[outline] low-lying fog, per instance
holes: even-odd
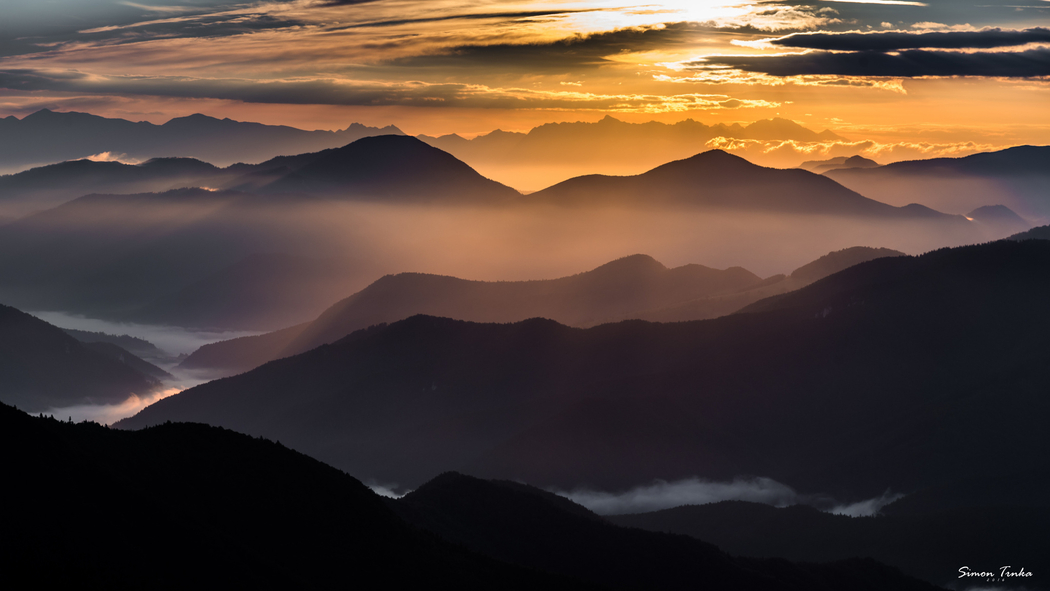
[[[147,340],[167,355],[161,358],[150,358],[146,360],[170,373],[174,377],[163,380],[164,388],[148,395],[131,397],[119,404],[107,405],[85,404],[59,408],[50,408],[42,413],[64,420],[97,422],[101,424],[109,424],[137,413],[142,409],[157,401],[210,380],[210,376],[177,367],[181,357],[206,344],[258,333],[239,331],[216,332],[212,331],[197,331],[175,326],[163,326],[116,322],[51,311],[29,313],[60,328],[99,332],[114,335],[126,335]]]

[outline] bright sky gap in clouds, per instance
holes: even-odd
[[[890,0],[677,0],[637,3],[614,0],[572,1],[295,0],[254,2],[216,0],[166,1],[57,0],[7,7],[0,27],[0,115],[22,116],[44,107],[158,122],[195,112],[311,128],[339,129],[352,121],[397,125],[411,133],[483,133],[496,128],[524,130],[548,121],[597,120],[608,114],[631,121],[695,119],[710,123],[786,117],[816,129],[832,128],[852,140],[1005,143],[1049,143],[1050,2],[1026,8],[1004,0],[976,4],[951,0],[906,1]]]

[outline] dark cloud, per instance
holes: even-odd
[[[1050,29],[1042,28],[1034,28],[1020,31],[1006,31],[995,29],[967,32],[935,32],[917,33],[895,32],[861,33],[802,33],[794,34],[769,41],[774,45],[785,47],[845,51],[874,51],[883,52],[913,49],[985,49],[1020,46],[1031,43],[1043,43],[1050,42]]]
[[[691,23],[673,23],[661,28],[623,29],[584,36],[578,35],[547,43],[464,45],[449,48],[438,54],[405,57],[389,62],[394,66],[449,69],[486,67],[499,71],[516,70],[539,71],[546,73],[569,73],[616,63],[609,58],[617,54],[669,48],[720,34],[733,34]]]
[[[983,52],[971,53],[913,50],[893,54],[867,51],[850,53],[815,52],[790,55],[710,56],[703,61],[690,63],[691,67],[727,66],[746,71],[763,73],[775,76],[819,75],[891,77],[951,76],[1002,77],[1020,78],[1050,76],[1050,49],[1039,48],[1020,52]]]

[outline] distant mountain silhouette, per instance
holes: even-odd
[[[113,349],[116,345],[83,344],[53,325],[10,307],[0,305],[0,400],[33,413],[76,404],[118,404],[133,395],[145,396],[161,386],[151,365],[127,353],[124,359]]]
[[[673,124],[652,121],[645,123],[629,123],[608,116],[596,122],[568,122],[544,124],[524,133],[498,130],[469,139],[453,134],[437,137],[421,135],[420,139],[457,157],[486,174],[491,171],[514,181],[504,180],[519,189],[533,191],[567,178],[598,172],[609,174],[638,173],[669,161],[685,158],[705,149],[707,142],[718,137],[746,139],[816,141],[844,139],[829,131],[815,132],[792,121],[780,118],[755,122],[746,126],[718,124],[709,126],[690,119]]]
[[[770,477],[803,493],[825,493],[848,502],[880,496],[887,488],[905,493],[952,481],[973,466],[993,465],[1004,473],[1050,468],[1045,458],[1032,452],[1050,445],[1050,407],[1041,378],[1050,355],[1050,309],[1044,303],[1050,288],[1050,241],[1029,240],[940,250],[918,257],[887,257],[856,265],[798,290],[753,304],[740,313],[713,320],[667,324],[630,321],[577,330],[541,318],[512,324],[479,324],[422,316],[358,331],[341,340],[233,377],[201,385],[160,401],[117,425],[132,429],[176,419],[202,421],[276,439],[357,474],[414,488],[440,470],[455,470],[547,486],[622,489],[661,478],[669,480],[697,476],[720,480],[748,474]]]
[[[485,178],[452,156],[409,136],[388,135],[363,138],[341,147],[290,156],[281,156],[256,164],[236,164],[223,168],[189,158],[156,158],[137,165],[86,160],[68,161],[0,177],[0,213],[15,219],[65,203],[89,193],[135,194],[193,187],[274,193],[288,192],[333,195],[346,200],[451,201],[503,202],[519,196],[515,190]]]
[[[884,218],[939,218],[946,222],[965,223],[964,219],[937,213],[925,208],[918,210],[894,207],[872,200],[852,191],[825,177],[798,169],[781,170],[757,166],[740,157],[718,150],[711,150],[687,159],[668,163],[637,176],[617,177],[594,175],[575,178],[529,195],[529,201],[571,205],[592,204],[682,205],[737,210],[779,213],[815,214]]]
[[[1050,181],[1050,146],[1018,146],[995,152],[980,153],[960,158],[944,158],[899,162],[871,169],[851,169],[830,171],[825,175],[850,188],[876,200],[895,205],[919,203],[941,211],[960,214],[982,206],[1002,204],[1026,218],[1044,223],[1050,216],[1050,201],[1046,197],[1045,188]]]
[[[978,208],[965,215],[967,217],[993,229],[997,234],[1010,234],[1032,228],[1030,224],[1004,205],[990,205]]]
[[[455,473],[444,473],[400,499],[387,502],[409,522],[432,532],[453,543],[504,562],[569,576],[608,588],[653,589],[694,589],[698,583],[707,588],[744,589],[775,588],[785,585],[807,590],[872,588],[933,589],[930,585],[906,578],[898,572],[870,560],[847,560],[830,564],[789,564],[779,560],[738,559],[727,555],[714,546],[685,537],[618,527],[568,500],[530,486],[507,481],[487,481]]]
[[[606,264],[591,271],[568,277],[542,281],[493,282],[471,281],[450,277],[412,273],[385,276],[361,291],[334,304],[312,322],[297,329],[289,329],[257,337],[248,337],[207,345],[190,355],[181,365],[186,368],[243,371],[274,359],[304,352],[324,344],[334,342],[357,330],[380,323],[397,321],[416,314],[427,314],[481,322],[512,322],[534,317],[546,317],[572,326],[588,326],[633,317],[647,310],[724,293],[733,293],[759,284],[762,279],[737,266],[723,271],[693,264],[669,269],[647,255],[633,255]]]
[[[409,136],[382,136],[362,139],[342,148],[224,169],[207,181],[220,187],[180,189],[156,193],[87,195],[0,228],[0,271],[5,277],[0,297],[14,304],[111,318],[208,327],[270,329],[307,319],[335,299],[378,275],[368,257],[358,256],[350,267],[310,265],[259,265],[244,260],[261,252],[303,257],[292,253],[321,253],[307,258],[332,259],[328,253],[344,247],[334,235],[343,211],[331,211],[327,221],[321,209],[343,202],[511,204],[520,195],[514,190],[482,177],[460,161]],[[142,168],[86,162],[68,163],[108,172]],[[177,162],[156,162],[150,170],[180,168]],[[252,291],[276,281],[278,288],[266,294]],[[31,170],[22,175],[48,178]],[[282,284],[282,277],[303,284]]]
[[[168,357],[168,354],[147,340],[127,335],[113,335],[105,333],[63,328],[62,330],[82,343],[112,343],[140,358],[153,359]]]
[[[223,171],[207,163],[190,159],[155,159],[138,165],[132,165],[115,162],[98,162],[87,160],[75,160],[31,169],[17,174],[0,176],[0,211],[16,218],[53,207],[90,193],[133,193],[163,191],[191,186],[208,186],[222,182]]]
[[[403,133],[395,127],[374,128],[355,123],[340,131],[307,131],[285,126],[276,126],[214,118],[199,114],[173,119],[162,125],[105,118],[85,113],[52,111],[44,109],[20,119],[14,117],[0,118],[0,160],[9,166],[16,165],[42,164],[79,159],[106,152],[139,160],[161,157],[197,158],[223,167],[238,162],[259,162],[279,155],[312,152],[345,145],[363,137]]]
[[[1008,239],[1013,240],[1024,240],[1035,239],[1050,240],[1050,225],[1047,225],[1034,228],[1030,230],[1010,236]]]
[[[859,168],[872,168],[880,166],[876,161],[857,155],[849,157],[839,157],[818,161],[807,161],[802,163],[798,168],[804,169],[817,174],[823,174],[832,170]]]
[[[389,135],[362,139],[341,148],[324,151],[302,168],[290,172],[264,188],[268,192],[292,192],[348,195],[358,199],[383,200],[391,199],[416,201],[505,202],[519,196],[517,191],[483,177],[467,165],[444,151],[434,148],[415,138],[401,135]]]
[[[6,576],[22,581],[45,576],[53,585],[127,589],[135,588],[248,587],[260,589],[333,588],[355,581],[387,584],[392,588],[521,589],[569,589],[592,588],[572,580],[498,562],[458,548],[405,523],[384,504],[383,500],[354,478],[276,443],[202,425],[170,424],[135,433],[122,433],[91,423],[74,424],[30,416],[0,404],[0,443],[8,451],[4,459],[5,501],[10,504],[0,545]]]
[[[1034,573],[1034,579],[996,581],[996,589],[1047,589],[1049,584],[1038,574],[1045,571],[1049,561],[1041,548],[1040,538],[1050,525],[1050,507],[1007,506],[938,510],[919,514],[860,517],[828,514],[802,505],[783,508],[741,501],[727,501],[713,504],[684,506],[645,514],[609,516],[608,520],[620,526],[639,528],[650,531],[682,534],[713,543],[731,554],[754,557],[776,557],[805,562],[827,562],[855,556],[867,556],[935,584],[948,586],[959,582],[959,567],[966,565],[976,571],[998,571],[1003,565],[1012,565],[1011,571],[1023,570]]]
[[[637,315],[639,319],[661,322],[714,318],[735,312],[750,304],[771,296],[796,290],[818,280],[860,263],[877,258],[896,256],[906,256],[901,252],[884,248],[852,247],[830,253],[795,270],[789,275],[778,275],[767,278],[760,283],[748,288],[650,310]]]
[[[720,271],[695,264],[669,269],[645,254],[625,257],[588,272],[553,280],[518,282],[484,282],[413,273],[386,276],[360,292],[336,303],[312,322],[265,335],[240,338],[206,345],[191,354],[181,365],[190,369],[206,369],[226,374],[249,370],[273,359],[297,354],[338,340],[356,330],[376,324],[400,320],[419,313],[480,322],[512,322],[534,317],[550,318],[564,324],[583,327],[632,318],[660,321],[679,321],[712,318],[731,313],[764,297],[796,289],[847,267],[882,256],[904,256],[895,250],[856,247],[830,254],[794,272],[791,277],[777,276],[763,280],[739,266]]]

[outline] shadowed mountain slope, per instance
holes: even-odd
[[[1034,228],[1030,230],[1013,235],[1008,238],[1010,240],[1028,240],[1033,239],[1050,240],[1050,225],[1047,225]]]
[[[809,590],[832,589],[876,589],[891,586],[900,589],[930,589],[934,587],[907,578],[871,560],[852,560],[822,565],[805,564],[793,565],[777,560],[734,559],[712,545],[681,536],[655,533],[618,527],[566,499],[527,485],[506,481],[487,481],[455,473],[444,473],[402,498],[387,503],[407,520],[467,549],[507,562],[561,574],[610,587],[645,589],[696,589],[699,580],[706,588],[748,589],[792,587]]]
[[[85,347],[93,351],[97,352],[126,365],[142,374],[156,379],[161,380],[174,377],[171,374],[153,364],[141,359],[118,345],[107,342],[95,342],[93,343],[84,343]]]
[[[149,364],[128,354],[122,362],[112,351],[98,351],[94,346],[81,343],[57,327],[8,306],[0,306],[0,400],[31,412],[40,412],[48,409],[88,403],[101,404],[117,404],[134,395],[145,395],[155,390],[160,384],[157,378],[142,372]]]
[[[806,493],[825,493],[846,501],[872,498],[889,489],[908,492],[947,481],[975,465],[995,465],[1004,472],[1040,468],[1047,459],[1034,452],[1049,445],[1050,402],[1043,394],[1042,374],[1050,355],[1050,311],[1044,303],[1050,288],[1050,243],[1043,241],[1003,242],[943,250],[916,257],[882,258],[857,265],[797,291],[752,305],[751,312],[705,321],[661,325],[632,321],[575,330],[541,318],[508,325],[471,323],[421,316],[353,333],[340,341],[163,399],[118,425],[137,428],[170,420],[202,421],[280,440],[353,473],[413,487],[442,469],[561,487],[626,488],[658,478],[765,476]]]
[[[340,131],[307,131],[285,126],[276,126],[214,118],[199,114],[175,118],[162,125],[105,118],[85,113],[52,111],[44,109],[20,119],[14,117],[0,118],[0,160],[9,165],[45,163],[83,158],[107,152],[113,156],[141,160],[158,157],[182,157],[197,158],[223,166],[239,162],[259,162],[282,154],[312,152],[343,145],[367,136],[403,133],[395,127],[373,128],[354,123]]]
[[[669,269],[645,254],[627,257],[574,276],[545,281],[513,282],[482,282],[430,275],[408,273],[385,277],[358,293],[337,303],[311,323],[260,336],[247,337],[206,345],[189,356],[182,367],[236,373],[256,367],[268,361],[296,354],[339,339],[361,328],[423,314],[482,322],[511,322],[533,317],[549,318],[564,324],[583,327],[632,318],[659,321],[680,321],[712,318],[731,313],[764,297],[797,289],[820,278],[856,264],[882,256],[903,256],[899,251],[856,247],[830,254],[795,271],[790,277],[776,276],[763,280],[738,266],[721,271],[693,264]]]
[[[864,517],[828,514],[803,505],[781,508],[741,501],[727,501],[713,504],[684,506],[650,513],[610,516],[607,520],[624,527],[635,527],[650,531],[683,534],[712,543],[734,555],[757,557],[778,557],[796,561],[826,562],[856,556],[867,556],[935,584],[947,586],[959,582],[959,567],[966,565],[976,571],[998,571],[1004,565],[1012,565],[1011,571],[1023,570],[1035,573],[1035,577],[996,582],[996,589],[1045,589],[1049,587],[1041,575],[1049,564],[1040,538],[1050,525],[1050,508],[1043,506],[991,506],[938,509],[927,513]]]
[[[145,359],[150,358],[154,359],[168,357],[168,354],[147,340],[127,335],[113,335],[101,332],[96,332],[64,328],[62,330],[82,343],[93,343],[102,342],[115,344],[137,356]]]
[[[385,276],[365,289],[333,305],[300,331],[287,330],[271,336],[251,337],[207,345],[187,358],[183,367],[235,370],[248,370],[272,359],[300,353],[337,340],[356,330],[380,323],[397,321],[416,314],[426,314],[482,322],[512,322],[534,317],[546,317],[572,326],[588,326],[631,317],[643,311],[725,292],[734,292],[760,284],[760,278],[740,267],[718,270],[694,264],[670,269],[648,256],[635,255],[614,261],[588,272],[552,280],[507,282],[480,282],[442,276],[412,273]],[[256,357],[256,353],[276,353],[268,357]],[[263,339],[273,345],[260,348]],[[220,365],[233,361],[236,365]],[[244,344],[243,353],[237,351]]]
[[[1050,181],[1050,146],[1019,146],[1000,151],[976,154],[960,158],[944,158],[899,162],[871,169],[850,169],[829,171],[826,175],[849,188],[879,201],[895,205],[919,203],[941,211],[960,214],[986,205],[1003,204],[1024,217],[1036,221],[1050,219],[1050,201],[1047,197],[1045,188]]]
[[[301,168],[291,172],[264,188],[268,192],[292,192],[347,195],[359,199],[385,200],[392,198],[422,202],[434,201],[479,202],[506,202],[520,195],[517,191],[483,177],[466,164],[447,153],[410,136],[388,135],[362,139],[343,147],[322,152]]]
[[[740,157],[718,150],[711,150],[686,159],[668,163],[637,176],[617,177],[594,175],[574,178],[528,196],[529,201],[570,205],[597,204],[679,205],[751,211],[849,216],[911,218],[922,217],[936,218],[945,222],[966,223],[962,217],[958,219],[923,208],[898,208],[866,198],[825,177],[799,169],[778,170],[755,165]]]
[[[771,296],[796,290],[822,278],[860,263],[882,257],[905,256],[902,252],[884,248],[852,247],[830,253],[795,270],[789,276],[779,275],[770,277],[751,287],[731,292],[694,300],[662,308],[652,309],[637,315],[639,319],[660,322],[671,322],[688,320],[714,318],[735,312],[748,305]]]
[[[4,461],[5,499],[10,509],[0,544],[6,576],[21,580],[45,576],[55,584],[125,589],[184,589],[189,587],[324,588],[347,585],[349,581],[381,581],[393,588],[438,587],[477,589],[581,588],[579,583],[482,558],[405,525],[372,491],[350,476],[276,443],[202,425],[169,424],[134,433],[111,430],[92,423],[74,424],[30,416],[0,404],[0,443],[8,452]]]

